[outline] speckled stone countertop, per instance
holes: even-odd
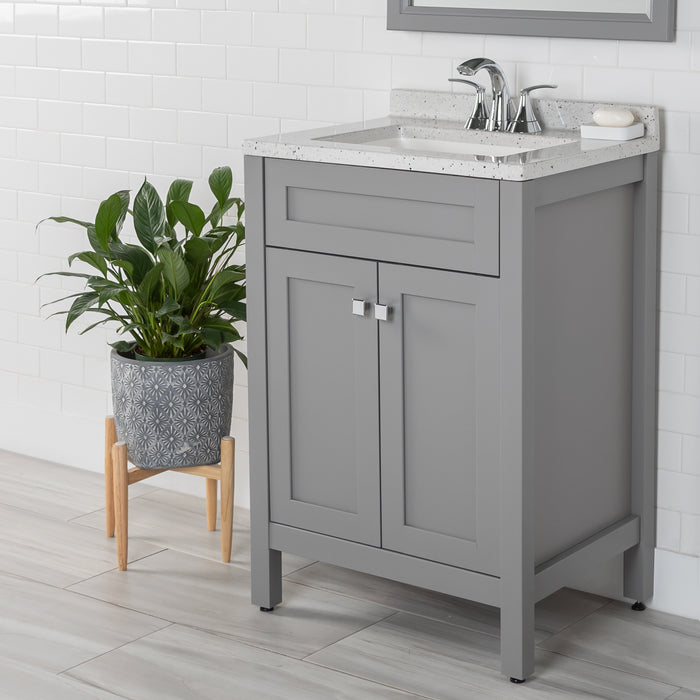
[[[645,136],[629,141],[610,141],[580,138],[580,125],[591,121],[594,110],[612,104],[561,100],[532,100],[544,131],[538,135],[463,130],[463,123],[472,110],[473,95],[409,90],[393,90],[391,96],[390,116],[384,118],[338,126],[250,139],[243,142],[243,154],[276,158],[470,176],[492,179],[523,181],[656,151],[660,148],[658,108],[650,106],[613,105],[628,108],[645,126]],[[421,140],[410,150],[380,144],[383,139],[396,139],[402,135]],[[473,144],[485,144],[484,154],[449,152],[451,142],[456,149],[473,150]],[[520,148],[528,150],[513,154],[506,153]]]

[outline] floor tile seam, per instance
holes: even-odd
[[[288,578],[288,577],[318,563],[316,560],[307,564],[303,565],[298,568],[288,572],[281,577],[288,580],[292,583],[298,583]],[[303,585],[302,583],[298,585]]]
[[[67,587],[79,583],[79,581],[74,581],[65,585],[62,585],[50,582],[44,579],[37,578],[24,574],[17,574],[10,571],[3,571],[3,573],[31,583],[45,585],[57,590],[67,590]]]
[[[256,643],[248,639],[241,638],[236,636],[235,632],[227,632],[189,623],[178,622],[174,623],[178,626],[195,630],[239,643],[251,648],[264,651],[292,660],[302,662],[306,660],[311,656],[351,636],[382,622],[396,614],[396,610],[377,621],[370,623],[322,647],[311,652],[305,656],[300,657],[292,654],[273,649],[261,643]],[[259,614],[269,614],[274,615],[274,612],[270,613],[261,613]]]
[[[105,506],[103,505],[89,511],[84,512],[69,519],[65,522],[72,522],[78,519],[84,518],[105,511]],[[129,503],[130,502],[145,498],[147,494],[137,494],[128,498]],[[91,527],[94,529],[101,529],[90,525],[82,525],[85,527]]]
[[[27,507],[23,507],[15,504],[0,502],[0,507],[30,515],[40,517],[55,522],[64,523],[68,523],[77,517],[82,517],[82,514],[66,518],[65,516],[61,517],[57,517],[46,513],[38,512]]]
[[[237,638],[233,635],[199,626],[178,622],[174,622],[164,627],[145,634],[137,638],[128,641],[98,655],[59,672],[57,676],[64,676],[83,683],[82,679],[70,673],[82,666],[131,644],[141,641],[173,627],[195,630],[223,639],[234,642],[243,646],[275,655],[293,662],[302,664],[306,663],[318,667],[380,687],[406,693],[408,697],[413,697],[419,700],[436,700],[430,696],[414,693],[401,688],[353,674],[342,670],[329,667],[313,661],[307,661],[307,657],[301,658],[254,644],[249,641]],[[100,690],[105,690],[93,684],[85,684]],[[372,625],[369,624],[357,632],[361,631]],[[319,652],[333,644],[324,646]],[[336,641],[341,641],[350,635]]]
[[[234,632],[227,632],[189,623],[179,622],[174,623],[179,627],[185,628],[212,635],[225,640],[234,642],[258,651],[262,651],[282,657],[286,659],[298,662],[303,662],[306,657],[301,657],[265,646],[261,643],[256,643],[250,640],[236,636]],[[263,615],[268,613],[259,613]]]
[[[135,538],[143,543],[161,547],[163,549],[135,560],[134,562],[139,561],[156,554],[160,554],[166,551],[171,551],[211,563],[229,567],[234,567],[236,572],[245,572],[250,573],[250,567],[242,564],[238,564],[234,562],[223,562],[220,557],[215,558],[171,545],[165,546],[153,540],[139,536]]]
[[[195,496],[191,494],[182,494],[157,487],[153,487],[153,490],[143,494],[139,498],[175,508],[195,515],[199,515],[205,511],[206,507],[206,499],[203,497]],[[173,505],[153,497],[154,496],[158,496],[161,491],[183,495],[198,499],[201,503],[201,508],[197,509]],[[220,500],[217,498],[217,524],[220,519]]]
[[[307,661],[310,657],[346,640],[351,637],[364,631],[378,624],[385,622],[399,614],[399,610],[388,608],[393,611],[380,619],[365,625],[360,628],[355,630],[312,652],[301,658],[302,661]]]
[[[672,694],[676,693],[684,687],[678,686],[665,680],[642,674],[636,673],[616,667],[594,661],[589,659],[576,656],[549,649],[538,647],[542,651],[569,659],[598,667],[607,669],[613,672],[647,681],[650,681],[676,688]]]
[[[82,682],[80,678],[75,677],[71,672],[102,657],[119,650],[129,645],[143,640],[151,636],[175,625],[177,623],[169,623],[163,627],[143,634],[139,636],[124,642],[110,649],[100,653],[90,658],[59,671],[56,675],[60,677],[65,676]],[[94,686],[102,690],[99,686]],[[113,692],[111,690],[107,692]]]
[[[110,566],[109,568],[91,575],[62,587],[63,590],[70,590],[72,586],[75,586],[90,581],[95,578],[105,575],[118,569],[118,566]],[[160,553],[167,551],[168,547],[164,547],[158,551],[149,553],[137,558],[129,560],[129,565],[143,560]]]
[[[433,696],[429,696],[409,691],[404,688],[368,678],[364,676],[355,674],[342,669],[335,668],[313,660],[308,657],[299,660],[303,663],[308,664],[352,678],[376,685],[380,687],[405,693],[410,697],[417,698],[421,700],[440,700]]]
[[[553,637],[563,633],[570,629],[572,627],[580,623],[593,615],[602,611],[614,602],[612,599],[608,599],[604,604],[594,610],[591,611],[578,618],[574,621],[570,622],[560,629],[551,633],[549,630],[540,630],[548,633],[548,636],[535,644],[539,646]]]
[[[72,586],[79,585],[84,582],[79,582],[61,590],[95,601],[147,617],[165,623],[154,632],[174,624],[180,624],[174,620],[169,620],[158,615],[141,610],[129,607],[126,605],[120,604],[80,590],[72,590]],[[105,574],[99,574],[84,580],[89,581]]]
[[[48,587],[60,591],[65,591],[65,587],[50,583],[44,580],[35,579],[30,576],[2,570],[0,573],[4,576],[12,578],[22,582],[30,583]],[[73,583],[68,585],[74,585]]]
[[[683,631],[655,622],[651,622],[647,620],[644,626],[653,628],[657,630],[673,633],[690,640],[700,641],[700,620],[698,620],[698,631],[693,633]],[[626,602],[610,599],[607,604],[589,613],[582,618],[559,631],[553,634],[553,636],[561,634],[573,626],[593,615],[603,612],[606,608],[615,606],[616,602],[626,606]],[[636,624],[637,618],[621,616],[614,612],[608,614],[607,617],[614,619]],[[635,611],[635,615],[640,615],[639,620],[643,622],[646,611]],[[691,618],[680,618],[692,622],[697,622]],[[652,609],[648,612],[654,612]]]
[[[66,672],[67,674],[59,676],[63,678],[69,679],[87,692],[94,689],[103,693],[109,693],[117,700],[139,700],[139,698],[124,695],[111,689],[107,690],[93,682],[85,679],[79,678]]]
[[[297,585],[305,586],[313,590],[317,590],[328,593],[332,593],[337,595],[368,604],[377,605],[392,609],[397,613],[401,613],[414,616],[422,619],[447,625],[458,629],[467,630],[500,639],[500,632],[491,633],[484,630],[469,626],[457,624],[457,623],[431,616],[427,614],[388,605],[357,596],[352,595],[332,589],[320,587],[288,579],[288,582]]]

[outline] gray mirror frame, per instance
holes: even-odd
[[[643,14],[624,14],[534,11],[466,9],[442,7],[414,7],[411,0],[387,0],[387,29],[444,32],[586,38],[658,41],[674,41],[676,0],[651,0],[651,16]]]

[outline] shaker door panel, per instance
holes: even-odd
[[[385,548],[485,573],[498,574],[499,472],[498,427],[498,280],[456,273],[382,264],[379,268],[379,301],[392,307],[388,321],[379,324],[380,336],[382,507],[382,543]]]
[[[376,300],[376,263],[294,251],[267,249],[268,336],[268,386],[270,437],[270,504],[272,521],[378,546],[380,540],[377,322],[367,313],[364,317],[353,314],[352,299]]]

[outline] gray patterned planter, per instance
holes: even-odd
[[[143,469],[152,469],[195,466],[220,462],[220,439],[230,433],[233,391],[233,350],[227,344],[219,354],[208,351],[205,358],[194,360],[167,362],[137,360],[124,357],[114,350],[111,354],[111,367],[114,419],[118,440],[126,442],[129,461]]]

